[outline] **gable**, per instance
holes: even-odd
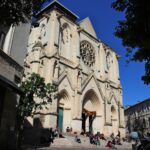
[[[110,100],[108,101],[112,103],[110,104],[117,105],[118,103],[117,98],[116,97],[114,93],[114,92],[111,91],[110,95],[108,100]]]
[[[70,78],[66,73],[65,70],[59,78],[58,82],[59,86],[59,90],[64,88],[65,86],[67,88],[68,87],[73,90],[74,90],[74,88]]]
[[[48,13],[49,11],[54,9],[61,12],[62,13],[66,16],[68,16],[71,20],[76,21],[79,17],[70,10],[63,5],[59,2],[56,0],[54,0],[47,5],[47,6],[42,9],[41,10],[41,11],[37,13],[37,17],[39,17],[44,13]]]
[[[87,18],[86,18],[80,22],[80,27],[82,28],[87,32],[96,38],[97,38],[97,36],[92,24],[88,16]]]
[[[86,90],[87,91],[91,89],[94,89],[96,93],[100,93],[98,95],[100,94],[100,98],[101,96],[104,101],[104,96],[102,91],[100,87],[97,82],[96,77],[95,79],[94,75],[90,74],[92,75],[89,75],[89,76],[86,80],[82,86],[82,90],[81,90],[83,94]]]

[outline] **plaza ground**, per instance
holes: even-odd
[[[108,137],[107,141],[100,140],[100,146],[93,145],[89,143],[89,138],[84,136],[80,136],[81,142],[82,143],[79,143],[75,142],[74,138],[76,138],[72,135],[65,135],[64,138],[56,138],[52,144],[48,147],[43,147],[41,146],[40,148],[35,146],[36,147],[29,148],[25,148],[22,150],[36,150],[34,149],[39,150],[73,150],[71,149],[76,150],[104,150],[111,149],[106,147],[107,142],[109,139]],[[131,143],[123,142],[122,141],[122,145],[116,145],[117,149],[118,150],[132,150],[132,145]]]

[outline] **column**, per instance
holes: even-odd
[[[96,116],[94,120],[93,121],[93,132],[95,133],[104,131],[103,130],[103,126],[104,124],[103,123],[102,116]]]
[[[79,110],[78,105],[78,98],[77,89],[75,89],[74,102],[74,119],[78,118],[78,110],[79,112],[78,108]]]
[[[80,96],[77,92],[77,88],[75,91],[74,100],[74,106],[72,107],[74,107],[73,111],[74,109],[74,114],[73,119],[71,125],[73,129],[74,132],[76,132],[80,133],[82,129],[82,123],[81,112],[81,108],[82,104],[81,106]]]
[[[107,125],[111,125],[111,104],[106,101],[104,102],[105,116],[105,124]]]
[[[82,75],[81,71],[78,71],[77,80],[77,87],[80,92],[81,90],[81,85],[82,79]]]
[[[60,62],[56,61],[55,62],[54,68],[55,66],[54,71],[54,78],[57,79],[58,79],[59,73],[59,63]]]
[[[119,125],[120,127],[124,127],[125,125],[125,123],[124,120],[125,122],[124,117],[124,110],[123,106],[119,106]]]
[[[86,120],[85,123],[86,121],[85,126],[86,132],[89,132],[89,116],[87,116]]]
[[[124,110],[123,106],[119,106],[119,130],[121,134],[121,137],[125,137],[125,125],[124,114]]]
[[[47,115],[45,115],[45,120],[44,127],[46,128],[50,128],[51,127],[56,128],[57,124],[57,101],[58,103],[57,99],[56,99],[52,101],[52,103],[47,105],[48,109],[47,111],[47,109],[42,111],[45,113],[47,113]]]
[[[56,48],[54,46],[56,34],[56,24],[58,23],[57,20],[56,13],[54,12],[53,11],[49,20],[49,25],[48,23],[49,27],[47,28],[50,28],[49,33],[50,31],[50,36],[48,41],[47,50],[47,55],[50,56],[56,53]]]
[[[45,78],[45,82],[47,83],[51,83],[53,78],[54,70],[54,66],[55,60],[53,59],[44,58],[46,59],[45,62],[46,62],[44,68],[44,73],[43,73]]]
[[[30,62],[31,66],[31,68],[32,72],[37,73],[39,73],[39,69],[40,59],[39,61],[40,55],[41,47],[37,45],[35,45],[32,50],[31,52],[32,56],[32,61]]]
[[[77,98],[78,104],[78,118],[81,119],[82,118],[81,114],[82,116],[82,104],[80,98],[80,96],[79,93]]]

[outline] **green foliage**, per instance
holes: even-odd
[[[122,39],[122,40],[123,45],[127,48],[127,56],[132,58],[129,59],[132,61],[137,61],[144,62],[145,64],[145,75],[141,77],[145,84],[150,84],[150,16],[149,18],[150,10],[150,1],[146,0],[142,1],[143,0],[114,0],[116,1],[112,3],[112,6],[115,10],[120,11],[125,13],[125,19],[118,22],[118,25],[115,30],[115,35],[120,38]]]
[[[13,24],[18,25],[20,23],[25,23],[31,20],[31,16],[34,16],[40,9],[42,5],[46,0],[1,0],[0,5],[0,24],[5,25],[11,26],[9,25]]]
[[[26,117],[34,115],[34,114],[37,110],[41,110],[45,108],[47,108],[47,104],[51,103],[53,99],[55,99],[57,96],[57,86],[50,84],[51,83],[45,84],[45,79],[39,76],[41,75],[33,73],[23,82],[22,81],[21,87],[20,87],[24,94],[21,98],[18,107],[18,115],[22,118],[24,119]],[[40,100],[36,100],[35,102],[35,98],[37,98]]]

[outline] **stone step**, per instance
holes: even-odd
[[[50,145],[53,147],[58,147],[62,146],[69,147],[71,146],[76,147],[92,147],[94,146],[89,143],[89,138],[88,137],[80,136],[79,136],[81,140],[81,143],[77,143],[75,140],[75,138],[76,137],[72,136],[65,135],[64,137],[66,138],[57,138],[53,141],[55,142]],[[100,146],[103,147],[105,147],[106,143],[106,141],[102,141],[101,139],[100,144]]]
[[[60,146],[58,147],[63,146],[72,146],[72,143],[66,138],[55,138],[54,143],[51,144],[51,146],[55,147]]]
[[[64,138],[57,138],[55,139],[53,144],[50,145],[53,147],[80,147],[87,148],[85,147],[92,148],[98,147],[102,148],[106,148],[105,147],[108,141],[106,141],[100,140],[100,146],[93,145],[89,143],[89,138],[84,136],[79,136],[81,140],[81,143],[79,143],[75,142],[75,136],[69,135],[65,135]],[[131,144],[127,143],[123,143],[123,145],[119,146],[118,145],[115,147],[122,149],[126,148],[127,149],[131,149]]]

